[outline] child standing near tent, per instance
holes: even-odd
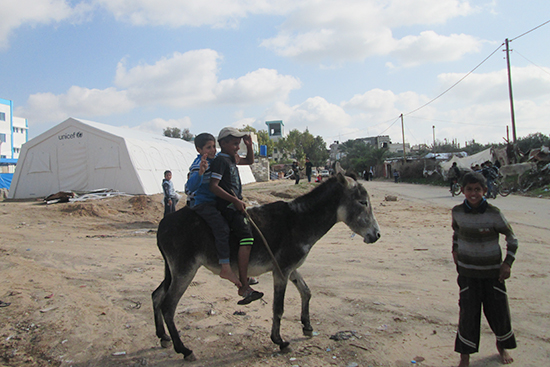
[[[242,199],[242,186],[236,160],[242,138],[247,148],[247,154],[245,158],[239,158],[238,165],[249,165],[255,162],[251,136],[232,127],[226,127],[221,130],[218,136],[218,142],[222,150],[212,162],[211,167],[210,191],[217,196],[217,206],[223,216],[227,221],[231,229],[239,239],[238,264],[241,285],[238,292],[243,298],[238,304],[248,304],[263,297],[263,293],[256,291],[250,287],[247,273],[250,254],[254,239],[250,226],[245,215],[246,206]]]
[[[162,184],[163,189],[164,193],[164,204],[165,208],[164,215],[175,212],[176,210],[176,206],[179,200],[179,196],[176,192],[173,185],[172,180],[171,182],[172,175],[171,171],[167,170],[164,173],[164,178]]]
[[[465,196],[464,202],[452,208],[452,218],[453,238],[452,255],[458,271],[458,284],[460,288],[459,305],[460,309],[458,330],[455,343],[455,351],[461,354],[459,367],[469,366],[470,354],[477,352],[480,338],[480,318],[482,309],[492,330],[496,335],[496,346],[503,365],[514,362],[507,350],[516,348],[516,341],[512,327],[505,284],[505,280],[510,277],[512,264],[518,247],[518,242],[509,224],[499,209],[487,202],[483,195],[488,191],[485,179],[480,173],[467,173],[463,178],[462,190]],[[507,243],[506,255],[503,262],[499,238],[500,233],[504,235]]]
[[[216,156],[216,143],[215,138],[212,134],[206,133],[201,133],[195,137],[194,142],[198,155],[192,164],[189,169],[189,177],[185,187],[186,194],[188,195],[188,204],[197,214],[203,218],[212,230],[215,240],[215,244],[218,256],[219,262],[221,266],[220,277],[230,281],[239,287],[242,285],[237,276],[231,269],[230,262],[230,256],[229,237],[230,231],[228,223],[221,214],[216,205],[216,195],[211,192],[209,186],[210,186],[211,172],[209,169],[210,164]]]

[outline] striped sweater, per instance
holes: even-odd
[[[518,247],[518,242],[510,225],[498,208],[490,204],[484,199],[478,208],[471,208],[466,199],[462,205],[455,206],[452,210],[453,250],[458,256],[457,270],[461,276],[480,278],[498,278],[502,261],[502,251],[499,242],[499,235],[504,234],[507,246],[504,262],[512,266]]]

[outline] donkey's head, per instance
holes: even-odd
[[[344,186],[344,191],[337,212],[338,220],[347,224],[351,230],[363,237],[365,243],[374,243],[381,237],[380,230],[377,220],[374,215],[368,194],[365,188],[354,179],[338,173],[337,178],[338,182]]]

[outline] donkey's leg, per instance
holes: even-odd
[[[274,272],[273,276],[274,280],[274,288],[273,311],[273,319],[271,335],[271,339],[275,344],[279,345],[281,351],[282,351],[289,346],[289,342],[283,340],[280,334],[280,327],[282,316],[284,312],[284,300],[286,288],[288,282],[287,278],[282,278]]]
[[[170,270],[167,263],[165,261],[165,278],[157,288],[152,294],[153,307],[156,331],[156,335],[160,338],[162,347],[165,348],[169,347],[171,344],[171,339],[166,333],[164,326],[164,322],[162,313],[160,307],[165,298],[166,292],[171,282],[171,275]]]
[[[162,313],[160,307],[165,297],[166,293],[166,289],[169,283],[169,279],[164,279],[158,287],[152,294],[153,305],[155,325],[156,329],[156,335],[160,338],[161,346],[164,348],[168,348],[171,344],[171,339],[169,335],[167,335],[164,326],[164,321]]]
[[[310,322],[309,304],[311,297],[311,292],[309,288],[303,279],[300,273],[296,270],[290,274],[290,279],[294,284],[297,288],[300,294],[301,298],[301,321],[303,325],[303,335],[312,337],[313,333],[313,329]]]
[[[182,268],[186,269],[184,273],[172,274],[172,281],[167,290],[164,300],[161,305],[161,309],[164,317],[165,322],[173,342],[174,348],[177,353],[182,353],[187,361],[192,361],[196,360],[193,351],[185,347],[180,337],[174,321],[175,312],[179,301],[194,277],[199,267],[200,266],[190,266]]]

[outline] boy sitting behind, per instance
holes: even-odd
[[[516,348],[516,341],[512,328],[508,302],[504,281],[510,277],[511,269],[518,247],[518,243],[511,227],[499,209],[487,202],[484,196],[487,191],[486,179],[479,173],[467,173],[463,178],[462,191],[465,196],[463,204],[455,206],[452,210],[453,248],[453,259],[457,267],[460,292],[459,305],[460,309],[458,330],[455,345],[455,351],[462,354],[459,367],[469,366],[470,354],[477,352],[480,338],[480,328],[481,306],[492,330],[496,335],[496,347],[503,363],[508,364],[514,361],[506,350]],[[499,234],[504,234],[507,245],[506,255],[503,262],[499,240]]]
[[[188,204],[197,214],[203,218],[212,230],[215,240],[215,244],[218,256],[219,262],[221,266],[220,277],[228,280],[232,282],[240,288],[242,285],[235,273],[231,270],[230,261],[230,255],[229,238],[230,230],[227,222],[216,207],[216,196],[209,189],[211,174],[209,169],[209,165],[215,157],[216,153],[216,144],[214,136],[208,133],[201,133],[195,137],[194,141],[197,152],[199,153],[189,169],[189,177],[185,187],[186,192],[188,196]]]
[[[218,142],[222,150],[211,164],[210,191],[217,196],[218,208],[232,230],[239,237],[238,265],[241,284],[238,294],[244,298],[237,304],[247,304],[263,297],[263,293],[253,290],[249,284],[247,273],[250,254],[254,239],[252,232],[244,213],[246,207],[242,199],[242,187],[237,165],[251,165],[254,161],[251,136],[232,127],[226,127],[221,130],[218,137]],[[245,158],[239,158],[236,163],[241,137],[247,147],[247,154]]]

